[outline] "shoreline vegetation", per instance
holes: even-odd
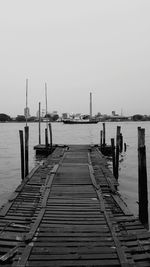
[[[100,122],[109,121],[107,122],[123,121],[150,121],[150,115],[146,115],[136,114],[128,117],[116,115],[114,116],[106,115],[102,115],[98,113],[97,115],[93,116],[93,118]],[[6,114],[2,113],[0,113],[0,122],[24,122],[26,121],[26,117],[23,115],[17,115],[17,117],[13,118],[10,116]],[[47,122],[45,121],[52,122],[62,122],[64,119],[63,115],[62,117],[57,114],[54,115],[48,114],[43,117],[40,118],[41,122]],[[38,122],[39,120],[39,118],[35,116],[31,116],[27,118],[28,123],[29,122]],[[86,120],[88,117],[88,115],[86,115],[85,118]],[[83,118],[84,120],[84,117]]]

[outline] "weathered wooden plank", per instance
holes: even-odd
[[[93,211],[92,209],[91,211],[87,210],[71,210],[73,209],[68,210],[64,209],[65,210],[59,209],[55,209],[57,210],[51,209],[50,210],[46,210],[45,215],[52,216],[63,216],[61,215],[68,216],[90,216],[88,217],[93,216],[98,216],[100,219],[104,217],[100,216],[100,212],[95,210]],[[138,223],[137,224],[138,226]]]
[[[76,221],[80,221],[80,222],[85,220],[86,222],[89,221],[93,221],[93,223],[96,221],[102,225],[106,225],[107,224],[103,221],[99,220],[99,217],[97,216],[82,216],[84,217],[80,216],[65,216],[61,215],[63,216],[44,216],[43,221],[44,222],[49,220],[50,223],[54,221],[60,222],[59,221],[63,222],[64,220],[64,222],[68,220],[68,221],[72,222],[73,221],[78,222]],[[135,227],[131,229],[135,230],[134,229],[136,230],[137,229],[142,229],[141,227],[137,228]],[[130,229],[132,228],[127,228]]]
[[[90,247],[88,246],[93,247],[106,247],[111,248],[109,247],[114,247],[116,248],[113,241],[112,241],[108,238],[103,237],[103,238],[100,239],[102,240],[96,241],[94,243],[94,241],[89,244],[89,242],[83,242],[85,241],[79,242],[65,242],[65,241],[60,243],[58,242],[38,242],[38,241],[37,239],[35,243],[34,241],[34,247],[56,247],[61,245],[63,247]]]
[[[27,182],[27,181],[31,179],[31,178],[40,167],[40,165],[38,165],[34,167],[31,171],[25,178],[21,184],[19,185],[15,191],[15,192],[19,192],[22,191],[22,190],[24,186]]]
[[[82,237],[91,238],[89,237],[96,238],[94,237],[98,238],[107,237],[107,234],[103,232],[102,233],[100,232],[76,232],[78,231],[74,232],[64,231],[64,233],[61,229],[61,232],[60,232],[55,231],[54,233],[54,229],[52,230],[50,232],[50,229],[45,229],[45,231],[41,231],[43,230],[40,227],[40,232],[38,234],[39,239],[41,237],[48,237],[46,238],[53,237],[66,237],[71,238],[69,237],[73,238],[80,237],[84,238]],[[108,233],[108,236],[111,237],[111,235],[112,234]],[[57,229],[57,228],[55,229],[56,231]]]
[[[27,240],[31,240],[33,237],[43,217],[45,212],[47,200],[50,192],[53,180],[56,172],[59,166],[60,165],[55,165],[53,169],[53,170],[50,175],[49,180],[46,185],[46,187],[45,194],[44,194],[41,206],[41,209],[38,216],[35,221],[30,231],[26,236],[25,239]]]
[[[10,221],[14,222],[15,221],[19,223],[20,224],[21,223],[26,224],[27,222],[31,222],[32,220],[31,216],[26,216],[26,217],[14,215],[5,217],[8,221]]]
[[[106,254],[114,253],[116,249],[115,248],[103,247],[89,247],[91,246],[83,247],[63,247],[58,245],[57,247],[33,247],[32,252],[33,255],[43,255],[48,254],[55,255],[59,254],[60,255],[72,253],[77,253],[82,254],[80,253],[88,254],[92,253],[97,254],[101,253],[108,255]]]
[[[125,215],[131,215],[132,214],[129,210],[127,206],[124,202],[120,197],[118,194],[112,194],[113,199],[114,199]]]
[[[6,253],[2,256],[0,256],[0,262],[3,263],[4,263],[8,260],[13,257],[16,252],[17,254],[18,246],[17,244],[15,247],[11,249]]]
[[[8,240],[12,241],[10,240],[14,241],[14,240],[18,241],[22,241],[24,237],[24,233],[20,233],[12,232],[11,233],[7,231],[6,233],[6,231],[1,233],[0,234],[0,240]]]
[[[28,259],[32,249],[32,245],[33,246],[31,242],[30,244],[26,246],[24,250],[23,249],[22,257],[20,257],[18,261],[16,262],[18,263],[14,262],[14,267],[25,267],[26,265],[26,263]]]
[[[44,230],[45,229],[50,229],[55,231],[59,230],[57,231],[70,231],[81,232],[79,231],[84,232],[100,232],[101,228],[100,230],[100,224],[94,225],[94,228],[92,224],[85,224],[87,225],[82,224],[76,225],[78,224],[74,225],[68,224],[68,226],[65,222],[64,224],[62,223],[58,223],[57,225],[53,223],[41,223],[40,225],[40,229]]]
[[[16,247],[16,246],[18,242],[19,241],[12,241],[4,240],[0,240],[0,246],[3,246],[1,247],[5,246],[12,247]]]
[[[114,259],[115,260],[109,259],[111,260],[96,260],[92,259],[94,260],[74,260],[60,261],[62,260],[54,261],[45,261],[43,266],[43,261],[32,261],[28,263],[28,265],[29,267],[40,266],[45,267],[50,266],[54,267],[69,266],[83,266],[81,267],[90,266],[105,266],[109,267],[116,266],[114,267],[120,266],[120,265],[119,261]]]
[[[112,259],[117,259],[117,254],[115,253],[105,254],[107,253],[102,254],[98,253],[100,254],[91,253],[93,254],[86,254],[82,253],[82,256],[80,252],[79,254],[77,253],[72,254],[67,253],[66,255],[60,254],[54,255],[50,254],[40,255],[33,255],[33,253],[30,257],[30,261],[34,260],[38,261],[43,261],[43,263],[48,260],[50,261],[53,260],[82,260],[94,260],[98,259],[100,260],[105,259],[109,260]]]

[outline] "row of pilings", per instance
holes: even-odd
[[[144,128],[138,127],[137,131],[138,135],[138,148],[137,146],[138,154],[138,193],[139,219],[146,228],[149,228],[148,215],[148,196],[147,175],[147,171],[146,156],[145,135],[145,130]],[[116,134],[116,143],[114,138],[111,138],[111,146],[106,145],[106,134],[105,123],[103,123],[103,128],[100,132],[100,148],[101,152],[105,155],[111,155],[112,160],[112,164],[113,174],[117,181],[119,178],[119,162],[120,156],[123,151],[126,152],[127,148],[127,144],[123,141],[123,135],[121,132],[121,127],[117,125]]]
[[[21,162],[21,175],[22,181],[29,173],[29,126],[26,125],[24,128],[24,132],[23,130],[19,130],[20,144]],[[51,123],[47,123],[46,125],[45,132],[45,140],[44,151],[45,155],[51,154],[53,150],[52,135],[52,128]],[[39,145],[41,145],[41,132],[39,135]],[[48,129],[49,131],[49,139],[48,136]]]

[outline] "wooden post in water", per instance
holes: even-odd
[[[113,170],[113,174],[115,178],[116,173],[115,175],[115,151],[114,138],[111,138],[111,142],[112,154]]]
[[[45,147],[48,148],[48,132],[46,127],[45,130]]]
[[[124,144],[124,152],[126,152],[127,148],[127,146],[125,142]]]
[[[51,123],[49,123],[49,127],[50,135],[50,148],[52,151],[52,128]]]
[[[24,130],[25,128],[25,177],[28,175],[29,171],[29,127],[27,126],[25,126]]]
[[[123,150],[123,136],[121,132],[120,134],[120,152],[124,151]]]
[[[145,129],[138,127],[138,185],[139,203],[139,219],[146,228],[148,228],[148,197],[147,180],[147,173],[146,160],[146,156],[145,137]]]
[[[102,148],[102,141],[103,135],[103,131],[101,129],[100,134],[100,148]]]
[[[41,103],[39,101],[39,144],[41,144]]]
[[[20,141],[20,145],[21,159],[21,177],[23,181],[24,177],[24,173],[25,175],[24,170],[24,144],[23,135],[23,131],[21,130],[19,130]]]
[[[47,114],[47,83],[45,83],[45,99],[46,113],[46,117],[45,115],[46,119],[46,123],[45,134],[45,144],[47,150],[48,148],[48,123],[47,119],[48,121]]]
[[[140,167],[139,160],[140,162],[139,157],[140,157],[139,154],[140,138],[141,131],[140,133],[141,127],[138,127],[138,180],[140,175]],[[139,180],[138,181],[138,197],[139,195],[139,189],[140,191],[139,184]]]
[[[119,175],[119,155],[120,141],[120,131],[121,127],[119,126],[117,126],[116,142],[116,156],[115,165],[116,163],[115,172],[115,178],[118,179]]]
[[[103,123],[103,146],[104,148],[106,144],[105,137],[105,123]]]

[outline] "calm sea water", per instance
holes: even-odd
[[[115,138],[117,125],[121,127],[121,131],[125,140],[123,141],[127,143],[127,151],[121,155],[119,178],[119,188],[120,192],[128,204],[129,207],[132,212],[137,215],[138,209],[137,203],[138,199],[137,190],[138,189],[137,182],[138,173],[137,158],[137,127],[140,126],[146,129],[146,140],[147,162],[148,183],[149,191],[150,193],[150,122],[106,122],[106,140],[107,144],[110,144],[110,139]],[[24,129],[24,123],[0,123],[0,201],[1,205],[6,202],[9,196],[21,182],[20,161],[20,154],[19,131]],[[52,123],[53,141],[56,144],[98,144],[100,141],[100,130],[102,130],[102,123],[85,125],[66,125],[62,123]],[[38,123],[29,123],[29,151],[30,171],[37,163],[35,153],[33,149],[34,145],[38,144]],[[44,134],[45,124],[42,122],[42,141],[44,144]],[[150,213],[150,207],[149,209],[149,215]]]

